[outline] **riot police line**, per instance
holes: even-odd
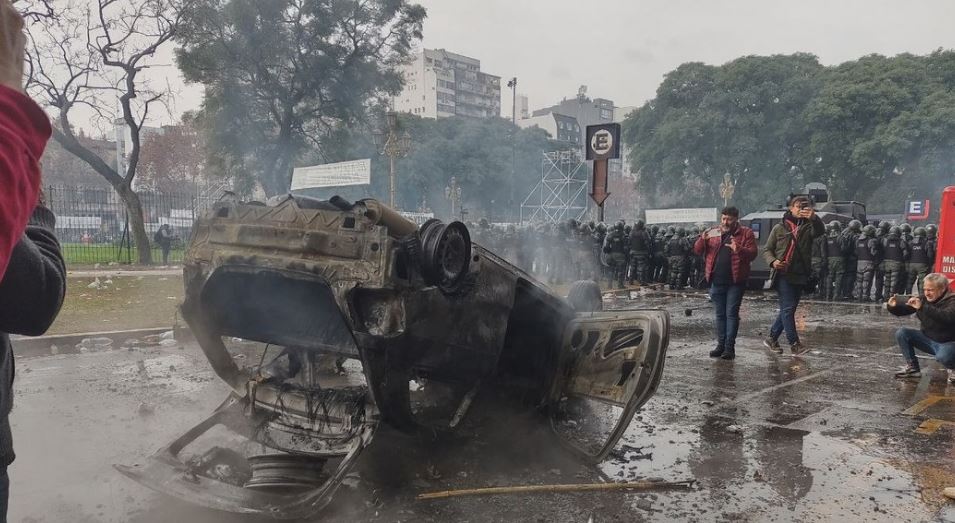
[[[584,279],[592,279],[603,282],[610,288],[620,288],[638,283],[642,285],[661,284],[671,289],[703,288],[703,258],[694,254],[692,247],[701,231],[701,227],[660,226],[656,225],[646,226],[641,219],[629,225],[623,219],[609,225],[595,222],[584,223],[574,220],[558,223],[537,223],[520,226],[513,224],[498,225],[482,220],[478,224],[469,226],[475,242],[492,250],[522,269],[551,284],[562,284]]]
[[[932,272],[937,250],[937,226],[933,224],[913,228],[907,222],[896,226],[886,222],[874,222],[864,226],[857,220],[851,220],[844,229],[840,222],[830,222],[827,226],[826,235],[817,239],[813,248],[813,275],[818,284],[815,294],[817,298],[833,301],[886,301],[894,294],[922,293],[924,276]]]
[[[705,288],[703,258],[694,254],[692,247],[702,230],[700,226],[646,226],[642,220],[629,224],[622,220],[610,224],[570,220],[559,223],[510,224],[498,225],[482,220],[468,228],[474,232],[474,240],[547,283],[562,284],[582,279],[593,279],[605,283],[608,288],[620,288],[637,283],[644,285],[658,284],[670,289]],[[859,220],[852,220],[845,227],[838,220],[826,224],[826,234],[815,241],[812,259],[815,298],[833,301],[885,301],[894,294],[921,293],[923,278],[932,271],[937,249],[937,226],[933,224],[916,227],[903,223],[897,226],[885,221],[863,226]]]

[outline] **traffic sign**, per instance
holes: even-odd
[[[587,144],[586,157],[587,160],[606,160],[619,158],[620,146],[620,125],[616,123],[604,124],[587,126],[586,131],[586,146]]]

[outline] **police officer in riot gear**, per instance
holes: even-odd
[[[684,288],[687,276],[688,262],[688,258],[692,248],[686,238],[686,231],[682,228],[678,228],[676,233],[668,242],[665,249],[665,255],[667,256],[669,268],[669,288],[675,290]]]
[[[826,234],[816,238],[813,242],[811,265],[812,276],[817,283],[816,288],[815,295],[824,299],[826,298],[826,293],[824,289],[824,284],[827,271],[827,261],[826,256],[827,252],[826,245],[826,240],[831,229],[830,224],[826,224]]]
[[[880,298],[885,293],[883,288],[884,282],[885,269],[884,258],[879,260],[879,263],[876,268],[874,288],[874,293],[876,298]],[[888,221],[880,221],[876,228],[876,237],[881,244],[882,240],[887,236],[891,225]]]
[[[856,244],[862,233],[862,225],[861,221],[855,219],[850,221],[846,229],[843,234],[842,241],[845,243],[844,248],[847,253],[844,279],[841,294],[841,298],[847,300],[851,300],[856,278],[855,279],[857,261],[855,248]]]
[[[898,285],[908,257],[908,245],[901,237],[901,231],[899,227],[891,227],[887,236],[882,239],[884,259],[883,265],[884,269],[883,299],[887,301],[894,294],[898,293]]]
[[[610,276],[608,285],[612,288],[615,281],[619,289],[624,287],[624,279],[627,266],[627,258],[629,250],[629,238],[626,236],[624,220],[620,220],[608,232],[604,243],[603,250],[607,255]]]
[[[826,237],[826,257],[828,262],[827,273],[827,277],[825,281],[825,298],[830,301],[836,299],[840,296],[842,282],[845,275],[847,254],[842,234],[840,222],[831,222],[831,228],[829,233]]]
[[[653,252],[653,243],[649,233],[648,233],[642,220],[638,220],[634,225],[631,231],[630,238],[630,253],[629,282],[632,286],[635,280],[639,281],[641,285],[646,285],[649,281],[649,276],[650,262]]]
[[[908,267],[908,261],[906,261],[900,276],[898,286],[896,290],[897,293],[902,293],[906,292],[905,289],[911,289],[913,282],[908,279],[909,270]],[[903,223],[899,225],[901,239],[905,241],[907,245],[911,245],[913,239],[912,228],[910,224],[906,223]]]
[[[917,284],[918,295],[922,295],[924,278],[931,272],[934,262],[936,253],[934,243],[930,241],[927,235],[926,229],[922,227],[918,227],[914,229],[912,241],[909,244],[909,258],[907,264],[907,273],[908,271],[907,285]],[[904,293],[908,293],[911,287],[905,287]]]
[[[935,261],[938,251],[938,240],[937,233],[938,229],[935,224],[927,224],[925,228],[927,236],[927,241],[930,246],[931,244],[932,252],[937,254],[930,261],[930,269],[934,270]]]
[[[661,228],[654,239],[655,248],[654,253],[656,258],[657,272],[655,282],[665,284],[669,282],[669,263],[665,253],[667,244],[672,236],[668,234],[667,229]]]
[[[856,254],[857,262],[855,292],[855,297],[861,302],[871,301],[872,284],[876,269],[882,255],[881,242],[875,238],[875,227],[868,225],[862,229],[862,233],[856,243]]]
[[[592,239],[593,243],[593,254],[599,275],[598,277],[601,278],[607,275],[607,270],[602,261],[602,248],[606,239],[607,227],[602,221],[595,226]]]

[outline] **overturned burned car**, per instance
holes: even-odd
[[[373,199],[351,203],[336,197],[327,202],[290,195],[270,205],[224,201],[196,222],[184,265],[185,300],[180,310],[217,375],[231,387],[232,393],[211,416],[156,453],[143,465],[116,466],[122,473],[151,488],[210,508],[289,519],[308,516],[326,505],[363,448],[370,444],[380,422],[406,432],[451,430],[461,422],[480,387],[507,382],[523,391],[522,398],[545,414],[561,440],[590,460],[603,459],[626,429],[635,411],[649,399],[661,379],[669,333],[669,317],[663,310],[602,311],[600,293],[593,282],[577,282],[564,299],[526,273],[472,241],[464,223],[430,220],[419,227]],[[320,370],[322,358],[361,362],[354,376]],[[253,357],[237,358],[225,342],[237,338],[261,344]],[[208,433],[225,432],[234,444],[200,448]]]

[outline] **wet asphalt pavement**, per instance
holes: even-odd
[[[747,295],[735,362],[717,361],[706,357],[712,346],[711,310],[702,309],[687,318],[683,309],[707,304],[703,295],[648,293],[607,305],[662,307],[670,311],[674,320],[664,376],[658,392],[635,418],[614,453],[597,468],[582,464],[562,448],[538,414],[500,400],[493,391],[481,393],[463,427],[454,436],[437,441],[412,438],[382,428],[331,506],[316,521],[630,521],[657,520],[708,521],[955,521],[955,506],[941,498],[941,489],[955,483],[955,392],[936,363],[924,359],[922,380],[898,381],[891,377],[901,362],[894,345],[893,329],[916,322],[892,317],[876,306],[806,303],[799,310],[799,329],[811,351],[803,357],[777,356],[759,344],[777,310],[772,296]],[[112,463],[136,463],[207,416],[228,394],[193,343],[178,347],[157,347],[18,359],[13,429],[17,459],[12,468],[10,521],[38,522],[161,521],[204,522],[263,521],[194,507],[139,486],[113,470]],[[500,485],[583,483],[647,478],[698,481],[693,491],[677,491],[514,495],[415,502],[421,492]]]

